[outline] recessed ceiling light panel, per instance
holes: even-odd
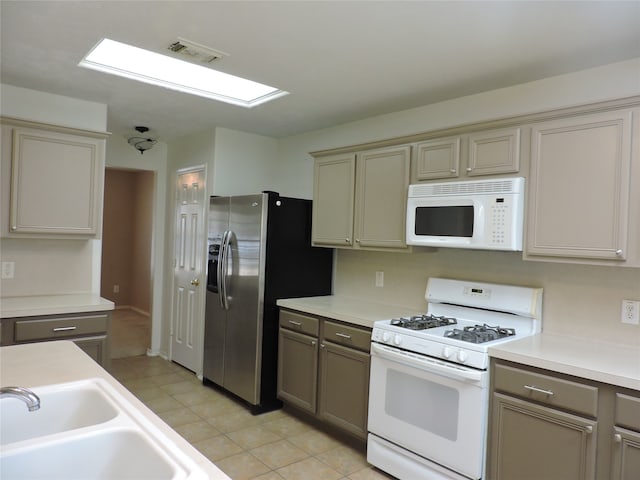
[[[136,80],[146,83],[164,87],[249,108],[288,94],[287,92],[256,82],[188,62],[104,38],[80,61],[79,66]]]

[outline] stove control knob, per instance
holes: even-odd
[[[450,348],[445,346],[442,352],[442,356],[447,359],[451,357],[452,352]]]
[[[402,341],[402,337],[400,335],[396,334],[395,336],[394,334],[393,343],[397,346],[399,346],[400,345]]]
[[[385,343],[389,343],[391,336],[392,335],[388,332],[383,332],[382,337],[382,341]]]
[[[459,350],[457,354],[457,359],[462,363],[466,362],[466,361],[468,358],[468,353],[462,350]]]

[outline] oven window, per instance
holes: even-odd
[[[387,374],[387,382],[385,390],[385,414],[452,441],[457,440],[459,409],[459,392],[453,388],[392,369],[388,369]]]
[[[415,234],[425,236],[441,236],[472,237],[474,226],[474,208],[471,204],[467,206],[450,206],[428,207],[416,207],[415,214]]]

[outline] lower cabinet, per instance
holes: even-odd
[[[111,316],[110,312],[90,312],[90,313],[59,315],[51,315],[1,319],[1,346],[45,341],[64,340],[71,340],[94,360],[106,369],[110,368],[110,330]]]
[[[278,397],[284,402],[310,414],[323,421],[361,439],[366,439],[370,356],[369,354],[371,331],[365,328],[356,327],[332,320],[313,317],[293,311],[281,310],[280,319],[278,366]]]
[[[611,480],[637,480],[640,476],[640,392],[637,398],[628,395],[617,393],[615,405],[615,425],[613,429],[613,438]]]
[[[487,466],[487,479],[492,480],[636,480],[640,479],[640,392],[494,359],[492,363],[492,385]]]

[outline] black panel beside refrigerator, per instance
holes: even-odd
[[[278,320],[277,299],[325,295],[331,295],[332,279],[333,249],[311,247],[311,200],[280,197],[275,191],[255,195],[220,197],[211,197],[209,213],[209,257],[207,277],[204,354],[204,383],[218,386],[247,402],[254,414],[280,408],[281,403],[276,396],[277,374]]]

